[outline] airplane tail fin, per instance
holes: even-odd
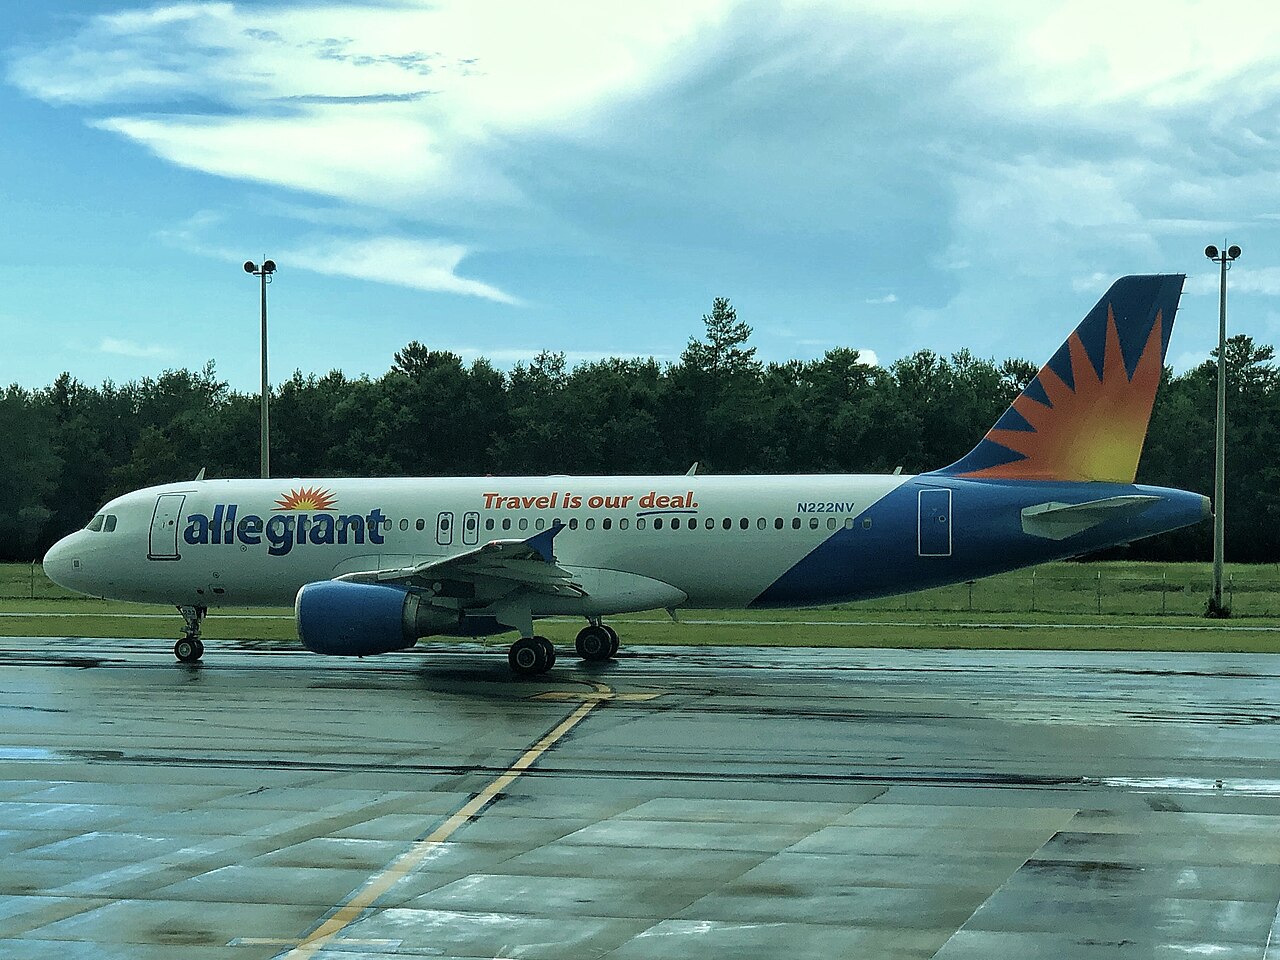
[[[1184,275],[1127,276],[1117,280],[969,455],[936,473],[967,478],[1134,482],[1184,280]]]

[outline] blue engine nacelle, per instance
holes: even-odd
[[[460,619],[456,612],[436,608],[424,603],[419,595],[399,587],[343,581],[322,581],[304,585],[296,597],[295,610],[298,635],[305,647],[314,652],[333,655],[365,656],[413,647],[420,637],[456,628]]]

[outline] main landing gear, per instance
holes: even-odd
[[[548,639],[540,636],[522,637],[512,644],[508,657],[510,666],[513,672],[522,676],[536,676],[547,672],[554,665],[556,658],[555,648]]]
[[[520,638],[513,643],[509,650],[508,658],[511,669],[516,675],[529,677],[545,674],[556,662],[556,651],[550,641],[543,637],[534,635]],[[584,661],[603,662],[612,659],[620,648],[618,634],[610,627],[595,619],[577,635],[575,646],[578,654]]]
[[[615,630],[595,619],[578,634],[575,642],[576,650],[579,656],[586,661],[601,662],[613,659],[619,648],[619,639]]]
[[[204,647],[199,635],[201,624],[207,613],[207,607],[179,606],[178,609],[185,621],[183,636],[174,645],[174,656],[183,663],[196,663],[203,657]]]

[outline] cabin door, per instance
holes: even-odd
[[[952,553],[952,528],[951,521],[952,491],[948,489],[925,489],[918,492],[918,554],[922,557],[949,557]]]
[[[157,499],[150,530],[148,560],[178,560],[178,521],[185,498],[185,494],[162,494]]]

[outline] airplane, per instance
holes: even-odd
[[[824,605],[892,595],[959,582],[1082,554],[1197,523],[1210,515],[1210,500],[1196,493],[1133,483],[1185,276],[1148,274],[1118,279],[971,452],[949,466],[920,475],[630,476],[339,479],[200,479],[139,489],[106,503],[85,528],[55,543],[44,559],[45,572],[59,585],[92,596],[176,605],[186,624],[173,652],[188,664],[202,658],[201,623],[219,607],[294,604],[298,637],[313,652],[357,657],[407,649],[424,637],[517,634],[507,656],[515,675],[542,675],[556,662],[556,647],[536,632],[535,623],[550,616],[586,619],[574,645],[581,659],[598,662],[615,657],[620,639],[605,617],[651,609],[762,608]]]

